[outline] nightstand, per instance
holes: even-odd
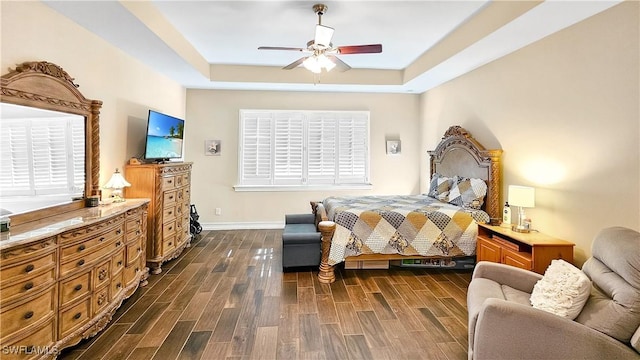
[[[538,232],[520,233],[507,228],[485,224],[478,224],[478,234],[476,254],[478,261],[490,261],[510,265],[543,274],[553,259],[562,259],[573,264],[573,253],[574,243],[546,235]]]

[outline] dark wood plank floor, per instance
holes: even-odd
[[[117,312],[108,327],[99,335],[61,353],[60,359],[320,359],[467,359],[467,332],[466,290],[471,276],[470,271],[431,270],[393,268],[389,270],[339,270],[336,283],[329,285],[318,283],[315,269],[283,273],[281,267],[281,230],[204,231],[180,257],[165,264],[161,274],[151,276],[147,287],[139,289]]]

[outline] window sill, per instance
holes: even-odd
[[[341,190],[369,190],[373,189],[373,184],[353,184],[351,185],[300,185],[234,185],[233,187],[236,192],[284,192],[307,191]]]

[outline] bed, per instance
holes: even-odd
[[[500,203],[500,161],[502,150],[487,150],[460,126],[452,126],[446,132],[435,150],[429,151],[431,180],[428,193],[416,195],[343,197],[329,197],[320,202],[311,203],[322,237],[322,257],[318,276],[321,283],[331,283],[335,281],[334,266],[346,260],[383,260],[416,259],[447,260],[475,256],[477,229],[477,222],[499,223],[501,218]]]

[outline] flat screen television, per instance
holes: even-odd
[[[145,146],[145,159],[157,162],[168,161],[168,160],[182,158],[184,131],[184,120],[155,111],[149,109]]]

